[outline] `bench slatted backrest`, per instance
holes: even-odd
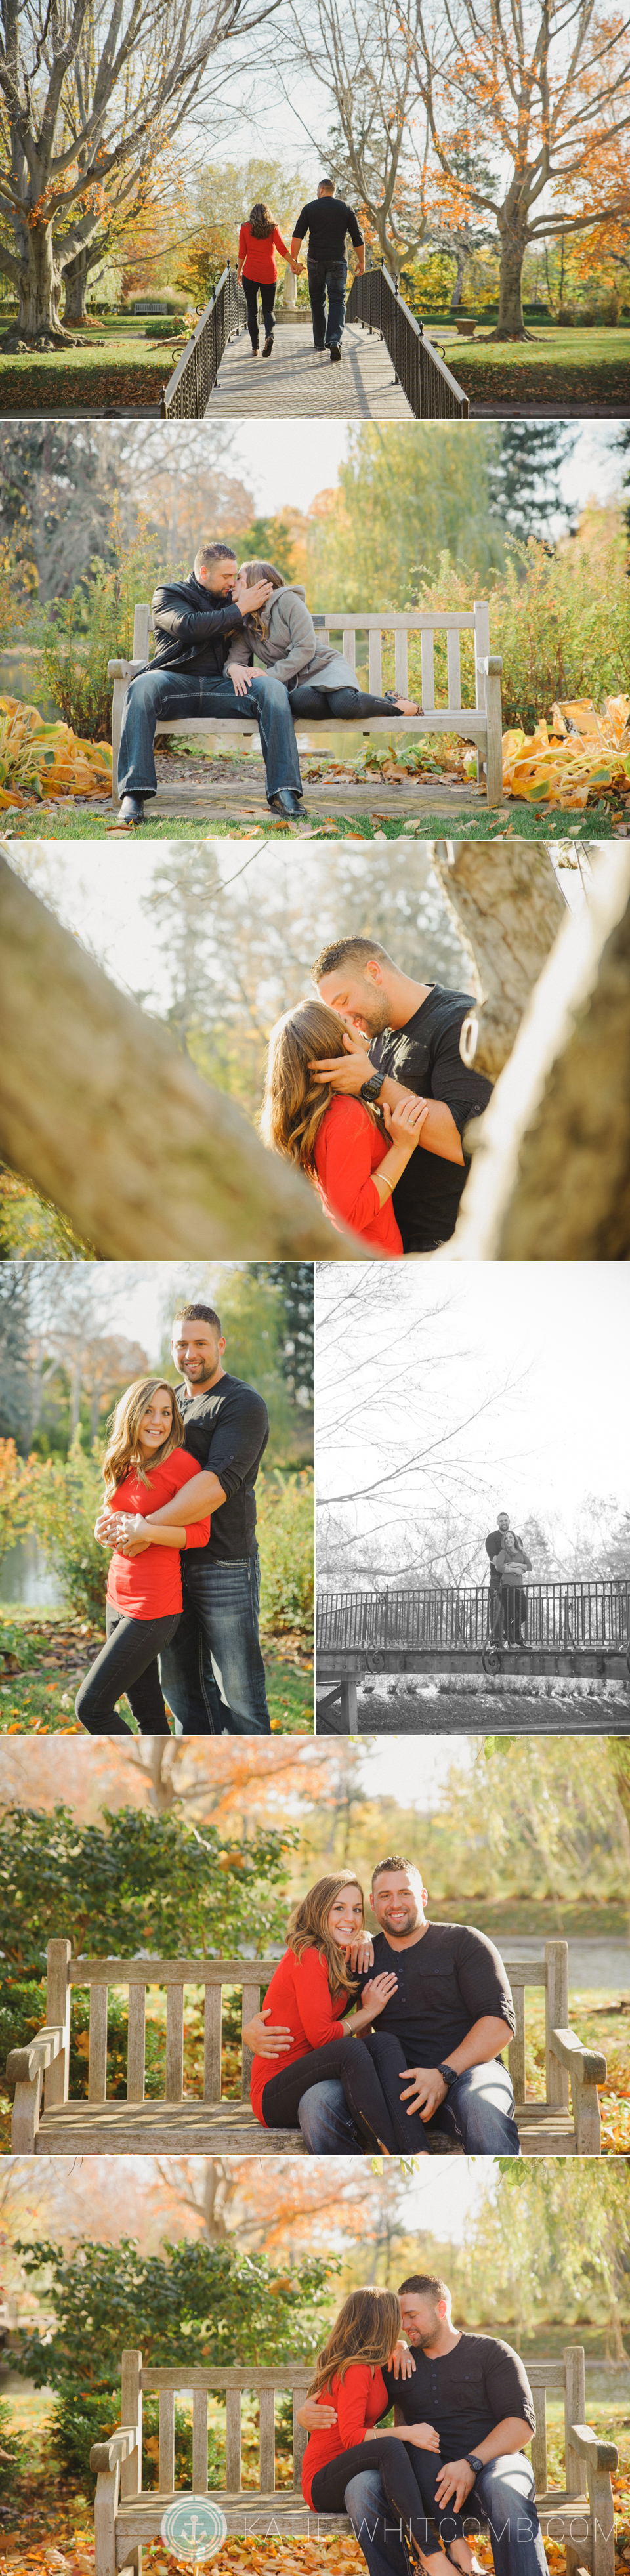
[[[395,686],[400,695],[408,694],[408,636],[419,634],[421,646],[422,706],[426,714],[436,708],[434,652],[435,634],[446,634],[447,664],[447,703],[449,710],[462,711],[460,644],[461,633],[473,632],[475,640],[475,707],[485,709],[485,680],[477,665],[490,651],[489,602],[478,600],[468,612],[316,612],[313,621],[319,637],[329,643],[334,639],[355,672],[357,635],[368,636],[369,692],[382,695],[382,639],[393,635],[395,650]],[[133,659],[148,661],[154,626],[149,603],[138,603],[134,610]]]
[[[242,1988],[242,2022],[246,2024],[259,2008],[261,1998],[271,1979],[278,1961],[141,1958],[132,1960],[71,1957],[69,1944],[53,1940],[48,1946],[47,2019],[52,2025],[63,2019],[59,1987],[66,1988],[66,2015],[71,1986],[89,1986],[90,2007],[88,2100],[97,2104],[106,2100],[108,1994],[110,1987],[128,1989],[127,2101],[140,2105],[145,2097],[146,1988],[163,1984],[167,1990],[165,2101],[175,2104],[183,2100],[184,1988],[204,1986],[204,2103],[221,2102],[222,1988]],[[507,2053],[517,2103],[525,2100],[525,1990],[528,1986],[546,1990],[547,2102],[566,2106],[569,2098],[569,2076],[549,2050],[549,2031],[566,2027],[568,2019],[568,1949],[565,1940],[547,1941],[544,1960],[514,1959],[502,1954],[512,1989],[517,2029]],[[242,2048],[241,2099],[249,2103],[252,2052]],[[47,2093],[47,2104],[60,2098],[58,2079],[55,2092]],[[64,2063],[58,2059],[49,2071],[53,2079]]]
[[[299,2492],[303,2457],[308,2437],[296,2420],[312,2376],[312,2367],[290,2363],[264,2368],[197,2369],[184,2363],[166,2367],[143,2367],[141,2354],[129,2352],[123,2355],[123,2421],[141,2420],[142,2393],[159,2396],[159,2490],[170,2494],[174,2489],[175,2394],[193,2397],[193,2491],[199,2494],[208,2492],[208,2397],[214,2393],[226,2396],[226,2493],[238,2497],[242,2492],[241,2429],[242,2395],[258,2396],[260,2429],[259,2488],[246,2487],[251,2503],[257,2492],[275,2493],[275,2394],[289,2390],[293,2399],[293,2489]],[[547,2494],[546,2393],[564,2395],[565,2427],[565,2494],[584,2495],[584,2467],[569,2440],[570,2425],[585,2421],[585,2356],[583,2347],[567,2347],[561,2359],[526,2363],[536,2411],[537,2427],[531,2447],[538,2500]],[[141,2456],[125,2465],[121,2484],[127,2493],[137,2492],[141,2481]]]
[[[242,2399],[244,2394],[259,2398],[259,2488],[247,2487],[247,2495],[275,2493],[275,2394],[290,2391],[293,2401],[293,2485],[299,2489],[303,2456],[308,2438],[296,2418],[312,2377],[312,2366],[288,2364],[259,2369],[190,2369],[185,2363],[167,2368],[140,2368],[138,2379],[140,2392],[159,2395],[159,2492],[172,2493],[174,2482],[175,2397],[178,2392],[193,2397],[193,2492],[206,2493],[208,2486],[208,2395],[215,2393],[226,2396],[226,2493],[237,2496],[242,2493]]]
[[[67,2001],[72,1987],[89,1986],[90,2012],[88,2099],[95,2104],[106,2101],[108,1994],[111,1988],[127,1988],[129,1997],[127,2101],[141,2104],[145,2097],[145,2036],[147,1987],[166,1986],[167,1994],[165,2099],[169,2104],[183,2101],[184,1987],[204,1987],[204,2103],[221,2102],[222,1988],[242,1988],[242,2021],[246,2024],[259,2008],[261,1998],[272,1977],[277,1961],[142,1958],[134,1959],[91,1959],[70,1955],[70,1945],[52,1941],[48,1947],[49,1984],[48,2011],[59,1996],[60,1951],[66,1954]],[[252,2052],[242,2048],[241,2098],[249,2103]]]
[[[551,2106],[566,2107],[569,2099],[569,2075],[552,2053],[549,2045],[550,2033],[555,2028],[566,2028],[568,2021],[568,1946],[565,1940],[546,1941],[544,1960],[512,1958],[507,1949],[500,1953],[511,1987],[516,2019],[516,2033],[508,2048],[508,2062],[517,2104],[525,2102],[525,1992],[528,1987],[545,1990],[545,2035],[546,2099]]]

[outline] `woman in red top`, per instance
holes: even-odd
[[[118,1697],[125,1693],[142,1734],[169,1734],[157,1658],[176,1630],[182,1611],[181,1549],[208,1543],[210,1520],[195,1519],[189,1498],[177,1525],[153,1524],[151,1513],[199,1476],[198,1464],[183,1448],[184,1427],[171,1386],[152,1377],[132,1382],[116,1408],[104,1462],[105,1507],[111,1516],[111,1537],[104,1543],[113,1547],[107,1583],[106,1644],[81,1684],[75,1705],[77,1716],[90,1732],[123,1735],[131,1733],[116,1708]],[[144,1515],[136,1530],[128,1516]]]
[[[394,2521],[401,2534],[410,2567],[435,2571],[435,2576],[443,2576],[443,2555],[430,2536],[414,2463],[414,2449],[439,2451],[439,2436],[429,2424],[394,2426],[379,2434],[378,2421],[389,2411],[390,2399],[381,2366],[390,2362],[402,2332],[399,2300],[393,2292],[369,2286],[350,2293],[337,2317],[318,2361],[305,2412],[313,2420],[314,2404],[322,2410],[322,2431],[311,2431],[302,2465],[302,2489],[306,2502],[317,2514],[344,2512],[350,2481],[367,2468],[378,2471],[387,2508],[380,2533],[378,2508],[370,2506],[370,2535],[388,2555],[386,2542]],[[459,2543],[456,2565],[472,2567],[469,2551]]]
[[[351,1873],[341,1873],[319,1880],[295,1910],[289,1927],[290,1946],[274,1972],[258,2022],[270,2018],[273,2028],[266,2048],[260,2034],[251,2069],[251,2103],[259,2122],[267,2128],[299,2128],[300,2099],[314,2085],[333,2075],[341,2082],[358,2135],[368,2148],[390,2154],[426,2151],[426,2134],[418,2114],[406,2115],[399,2082],[406,2066],[399,2040],[390,2032],[373,2033],[371,2026],[397,1988],[397,1976],[383,1973],[367,1982],[359,2008],[346,2018],[348,1999],[357,1993],[357,1980],[345,1961],[348,1949],[363,1954],[364,1905],[362,1888]],[[269,2061],[282,2051],[282,2063],[275,2074],[269,2074]]]
[[[270,208],[262,201],[252,208],[248,221],[240,226],[237,280],[243,284],[247,306],[248,326],[254,359],[259,355],[258,295],[260,290],[264,326],[266,335],[263,356],[268,359],[272,351],[274,335],[275,297],[277,282],[276,249],[289,264],[296,277],[300,272],[299,265],[292,257],[290,248],[285,245]]]
[[[372,1104],[339,1094],[317,1078],[314,1063],[343,1054],[344,1022],[322,1002],[304,1000],[277,1022],[270,1037],[265,1096],[260,1123],[264,1142],[298,1164],[316,1186],[334,1226],[346,1226],[388,1258],[402,1257],[402,1240],[392,1204],[393,1191],[421,1137],[430,1103],[410,1092],[391,1109],[386,1105],[377,1113]]]

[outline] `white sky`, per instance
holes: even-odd
[[[620,1264],[467,1264],[462,1283],[447,1277],[443,1302],[433,1277],[416,1267],[393,1280],[378,1271],[379,1302],[371,1329],[354,1316],[348,1326],[347,1346],[338,1338],[332,1386],[328,1392],[330,1364],[323,1359],[318,1402],[318,1478],[320,1493],[332,1498],[399,1461],[402,1472],[427,1429],[455,1427],[473,1412],[485,1392],[496,1388],[499,1400],[453,1439],[451,1494],[458,1503],[487,1486],[494,1509],[507,1508],[516,1526],[532,1511],[559,1515],[569,1528],[590,1491],[624,1498],[627,1491],[627,1360],[630,1293],[627,1270]],[[356,1383],[356,1415],[365,1406],[357,1427],[345,1420],[341,1441],[335,1441],[336,1388],[342,1389],[346,1369],[360,1361],[363,1341],[366,1368]],[[410,1392],[389,1401],[387,1379],[399,1338]],[[404,1481],[418,1500],[431,1491],[422,1468]],[[437,1379],[428,1373],[423,1391],[423,1357],[442,1360]],[[403,1338],[411,1318],[418,1321],[417,1350]],[[395,1507],[396,1485],[384,1488],[383,1514]],[[443,1308],[426,1331],[426,1318],[439,1303]]]
[[[269,515],[289,505],[307,511],[318,492],[337,483],[339,466],[347,451],[348,432],[347,423],[300,421],[298,436],[294,421],[259,420],[253,429],[244,423],[239,437],[238,455],[244,480],[255,489],[258,510]],[[580,426],[574,454],[564,465],[561,482],[566,500],[583,507],[593,497],[601,503],[614,497],[621,489],[623,461],[614,450],[614,430],[608,425],[591,421]],[[413,437],[414,423],[406,424]]]

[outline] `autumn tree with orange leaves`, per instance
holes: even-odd
[[[453,203],[463,213],[493,208],[501,244],[498,327],[492,336],[502,341],[527,338],[522,307],[522,275],[525,252],[562,230],[569,236],[597,227],[603,236],[630,212],[627,140],[630,129],[630,67],[627,20],[587,0],[524,0],[505,12],[499,0],[445,0],[436,26],[424,0],[412,0],[404,24],[404,40],[416,69],[417,93],[426,111],[435,155]],[[471,114],[482,112],[505,178],[496,197],[479,180],[461,181],[458,151]]]
[[[199,105],[206,75],[218,52],[233,66],[235,44],[256,32],[280,4],[275,0],[182,0],[98,0],[0,0],[0,268],[19,296],[18,331],[32,340],[64,341],[58,309],[64,275],[102,232],[111,203],[121,209],[146,200],[147,175]]]

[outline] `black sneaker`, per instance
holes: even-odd
[[[303,799],[299,793],[290,788],[281,788],[274,796],[268,799],[269,809],[275,812],[280,812],[286,815],[296,814],[302,812]]]
[[[333,344],[330,349],[330,358],[332,363],[339,362],[341,361],[341,347],[337,344]]]
[[[141,826],[145,821],[143,796],[128,792],[121,801],[118,819],[120,823]]]

